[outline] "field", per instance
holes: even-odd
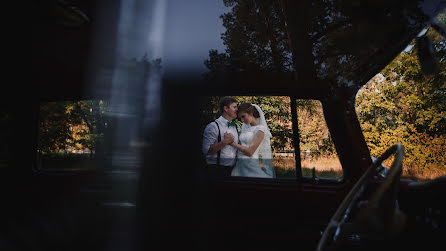
[[[330,178],[342,178],[342,167],[337,157],[320,157],[318,158],[310,158],[302,159],[302,175],[310,177],[312,176],[312,169],[314,166],[317,177]],[[438,168],[423,169],[422,167],[410,167],[405,166],[403,161],[403,169],[402,178],[414,180],[431,180],[443,175],[446,175],[446,170]],[[277,178],[284,177],[296,177],[295,164],[294,157],[280,157],[273,159],[273,164],[276,169]],[[384,162],[386,167],[390,167],[392,159]]]
[[[311,177],[313,166],[315,169],[317,177],[332,178],[338,178],[342,177],[342,169],[339,161],[337,158],[329,157],[323,158],[307,158],[302,160],[302,175]],[[279,158],[274,158],[273,163],[276,169],[276,173],[278,178],[283,177],[296,177],[295,165],[295,161],[293,157],[283,157]]]

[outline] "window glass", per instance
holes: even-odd
[[[422,53],[414,41],[379,73],[360,89],[357,95],[355,105],[364,135],[372,156],[378,157],[384,153],[386,149],[397,143],[403,144],[405,151],[402,177],[415,180],[430,180],[446,174],[446,115],[446,42],[431,26],[424,29],[425,37],[431,39],[433,46],[433,52],[430,58],[426,55],[418,57]],[[420,65],[420,60],[429,60],[431,67],[427,67]],[[385,166],[390,167],[392,159],[384,161]],[[446,23],[446,18],[442,18],[442,22]],[[432,67],[435,63],[439,67]]]
[[[85,169],[89,170],[98,166],[97,163],[105,158],[105,139],[104,134],[108,126],[104,113],[107,106],[105,102],[101,100],[82,100],[80,101],[67,101],[49,102],[41,103],[39,115],[38,156],[38,167],[48,169]]]
[[[328,129],[325,120],[322,108],[321,102],[317,100],[297,100],[297,113],[300,141],[300,149],[302,173],[303,176],[313,176],[313,170],[314,168],[316,178],[341,178],[343,174],[341,165]]]
[[[239,112],[238,117],[234,119],[240,128],[239,135],[241,145],[246,147],[253,140],[251,135],[256,132],[255,126],[247,127],[243,126],[241,115],[241,104],[245,102],[258,105],[264,115],[265,121],[271,134],[270,140],[261,143],[258,151],[259,155],[248,156],[239,149],[236,162],[234,169],[237,169],[232,174],[238,172],[239,168],[243,170],[236,176],[267,178],[273,178],[269,176],[264,177],[262,173],[255,173],[261,168],[263,170],[267,167],[272,166],[275,174],[275,178],[296,178],[296,169],[294,153],[294,149],[292,145],[292,126],[291,119],[290,98],[285,96],[233,96],[239,107]],[[204,133],[208,125],[221,116],[217,105],[222,96],[215,96],[213,97],[206,97],[205,105],[202,115],[202,127]],[[209,147],[205,147],[202,154],[206,155],[206,150]],[[250,168],[258,170],[246,170],[243,168]],[[207,137],[205,132],[203,138]],[[262,121],[259,117],[257,121]],[[213,163],[212,160],[206,160]],[[265,131],[264,136],[268,133]],[[256,160],[248,160],[253,158]]]
[[[302,176],[313,177],[313,169],[316,178],[342,178],[343,174],[342,168],[324,118],[321,102],[317,100],[297,100],[297,114],[300,142],[300,155],[302,171]],[[272,157],[272,165],[274,168],[275,178],[288,179],[296,179],[296,161],[295,150],[293,146],[293,135],[290,97],[286,96],[233,96],[238,105],[238,117],[234,120],[240,127],[244,127],[241,116],[243,112],[241,103],[247,102],[258,105],[264,114],[265,119],[272,136],[270,142]],[[220,117],[218,104],[222,96],[215,96],[211,97],[206,97],[205,106],[202,112],[202,121],[203,139],[206,138],[206,129],[212,122]],[[235,166],[242,166],[245,157],[243,151],[238,150],[238,155]],[[243,142],[243,128],[238,135],[241,141],[241,145],[246,145],[250,142]],[[255,177],[255,175],[242,175],[240,176]],[[206,147],[203,151],[206,160]]]

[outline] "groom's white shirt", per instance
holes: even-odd
[[[211,121],[206,127],[204,131],[203,137],[203,141],[202,150],[205,156],[206,156],[206,160],[207,164],[217,164],[217,154],[209,155],[207,153],[209,149],[212,144],[218,143],[218,129],[215,123]],[[231,166],[235,165],[236,158],[236,154],[237,150],[231,145],[227,145],[221,150],[220,157],[220,165]],[[233,134],[235,142],[238,142],[238,135],[236,126],[227,127],[228,120],[227,120],[221,116],[216,120],[219,126],[220,130],[221,138],[221,142],[224,138],[224,133],[229,132]]]

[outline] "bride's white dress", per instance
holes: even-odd
[[[268,131],[267,127],[263,125],[251,126],[244,125],[242,132],[239,137],[241,145],[245,146],[249,146],[258,131],[263,131],[265,134],[264,138],[262,142],[251,157],[244,154],[240,151],[238,151],[236,165],[232,171],[231,176],[259,177],[270,178],[275,178],[275,170],[272,164],[272,156],[270,142],[270,138],[266,135]]]

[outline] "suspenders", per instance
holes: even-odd
[[[218,130],[218,135],[217,142],[220,142],[221,140],[221,135],[219,126],[217,122],[218,121],[214,121],[217,126]],[[216,164],[219,165],[220,165],[220,157],[221,151],[220,149],[217,153],[217,160]]]
[[[218,131],[218,135],[217,142],[220,142],[221,140],[221,135],[219,126],[217,121],[215,121],[213,122],[217,125]],[[220,149],[217,153],[217,159],[216,164],[219,165],[220,165],[220,157],[221,151]],[[239,145],[240,143],[240,138],[238,141]],[[236,128],[238,128],[238,126],[236,123]],[[236,161],[237,159],[237,153],[236,155]]]

